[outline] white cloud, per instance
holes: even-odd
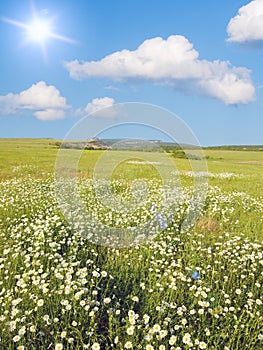
[[[98,61],[81,62],[75,60],[64,64],[73,79],[80,79],[92,77],[104,77],[119,81],[131,79],[146,80],[161,84],[168,85],[180,90],[186,90],[206,95],[220,100],[227,104],[233,104],[248,103],[254,99],[255,89],[250,79],[250,71],[243,67],[233,67],[229,62],[216,60],[214,61],[200,60],[198,52],[194,49],[192,44],[184,36],[172,35],[165,40],[160,37],[153,38],[145,41],[134,51],[126,50],[119,51],[109,55]]]
[[[263,0],[254,0],[239,9],[237,15],[231,19],[227,27],[227,30],[229,37],[228,41],[241,43],[255,41],[263,41]]]
[[[86,115],[93,114],[94,117],[107,118],[115,118],[121,115],[121,107],[117,105],[115,105],[115,100],[112,98],[108,97],[104,97],[102,98],[97,98],[93,99],[90,103],[87,104],[85,108],[78,109],[76,112],[77,115],[81,115],[85,116]]]
[[[34,115],[37,119],[44,120],[55,120],[64,119],[65,117],[65,112],[64,110],[56,109],[50,109],[52,108],[38,111],[37,110],[34,114]]]
[[[112,107],[115,101],[113,98],[105,97],[103,98],[97,98],[93,99],[90,103],[89,102],[85,108],[85,112],[90,113],[88,114],[93,113],[104,108],[111,107]]]
[[[120,91],[120,89],[118,87],[110,85],[106,86],[105,85],[104,89],[114,91]]]
[[[20,111],[27,110],[34,111],[33,115],[37,118],[43,120],[52,120],[61,119],[65,117],[65,110],[70,107],[66,104],[66,99],[61,95],[59,90],[54,86],[50,85],[46,85],[45,81],[40,81],[29,88],[17,94],[10,93],[4,96],[0,96],[0,114],[14,114]]]

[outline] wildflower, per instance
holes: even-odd
[[[92,349],[93,350],[100,350],[100,344],[96,342],[94,344],[93,342]]]
[[[132,347],[132,343],[129,341],[125,343],[124,347],[127,349],[131,349]]]
[[[159,213],[156,217],[156,221],[158,222],[161,229],[165,229],[169,226],[168,225],[164,220],[163,218]]]
[[[148,344],[147,346],[146,344],[146,350],[154,350],[154,347],[152,345]]]
[[[133,301],[138,302],[139,300],[140,299],[136,296],[132,297],[132,299]]]
[[[126,330],[126,331],[128,335],[133,335],[134,331],[134,327],[132,326],[130,327]]]
[[[26,329],[27,328],[23,327],[18,331],[19,335],[24,335],[26,331]]]
[[[160,325],[159,324],[155,324],[153,327],[153,331],[155,332],[159,332],[161,329]]]
[[[135,312],[133,310],[129,310],[128,312],[128,316],[131,317],[135,315]]]
[[[67,332],[66,331],[62,331],[61,334],[61,338],[65,338],[67,334]]]
[[[206,336],[210,336],[211,334],[210,330],[207,328],[206,327],[205,332]]]
[[[17,335],[13,337],[13,341],[16,342],[17,342],[22,338],[18,335]]]
[[[183,343],[185,344],[189,344],[191,341],[191,337],[189,333],[186,333],[183,338]]]
[[[194,280],[198,280],[200,277],[200,273],[197,271],[193,271],[191,275],[191,276]]]
[[[183,325],[186,325],[187,324],[187,320],[186,319],[182,319],[182,321],[181,321]]]
[[[181,316],[183,315],[183,311],[180,309],[178,309],[177,312],[178,315]]]
[[[107,297],[108,298],[104,298],[104,300],[103,300],[105,304],[109,304],[111,302],[111,298]]]
[[[31,325],[29,329],[31,332],[35,332],[36,331],[36,327],[33,325]]]
[[[168,331],[166,330],[161,330],[160,332],[160,336],[161,338],[165,338],[168,333]]]
[[[98,273],[95,269],[92,273],[93,276],[96,277],[100,277],[100,273]]]
[[[172,335],[169,340],[169,345],[174,345],[176,343],[177,337],[173,335]]]
[[[55,350],[62,350],[63,348],[63,344],[59,343],[58,342],[55,346]]]
[[[43,307],[44,301],[43,299],[39,299],[37,302],[37,305],[41,307],[42,305]]]
[[[145,314],[143,317],[144,323],[147,324],[149,323],[150,317],[149,315]]]
[[[206,349],[207,346],[205,342],[200,342],[199,345],[200,349]]]

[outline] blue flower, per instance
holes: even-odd
[[[191,275],[191,276],[194,280],[198,280],[200,277],[200,273],[197,271],[193,271]]]
[[[158,222],[161,229],[165,229],[169,226],[168,225],[164,220],[163,218],[159,213],[156,217],[156,221]]]
[[[160,223],[161,222],[163,221],[163,218],[159,213],[156,217],[156,221]]]
[[[167,224],[167,223],[163,221],[164,222],[159,223],[161,229],[166,229],[168,225]]]

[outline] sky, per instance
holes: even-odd
[[[0,137],[47,137],[62,139],[77,122],[91,113],[91,122],[103,123],[103,119],[114,119],[120,110],[117,105],[130,102],[152,104],[174,113],[189,127],[202,145],[234,145],[263,144],[263,0],[246,1],[236,0],[190,0],[182,1],[166,0],[160,1],[138,0],[77,0],[49,1],[5,0],[0,2],[0,40],[1,44],[0,67]],[[148,130],[147,138],[156,138],[156,132]],[[118,133],[108,132],[106,137],[115,137]],[[96,112],[107,106],[109,111]]]

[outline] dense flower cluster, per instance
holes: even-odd
[[[79,229],[72,230],[61,214],[56,201],[53,182],[49,180],[14,180],[1,182],[0,217],[0,343],[3,349],[103,349],[156,349],[163,350],[196,349],[263,349],[263,298],[262,294],[263,276],[263,240],[257,234],[263,227],[263,200],[238,192],[225,193],[217,187],[210,188],[202,216],[192,229],[181,231],[181,223],[186,212],[190,189],[183,190],[181,200],[173,217],[159,235],[149,243],[120,249],[116,247],[111,248],[95,245]],[[148,197],[136,211],[119,212],[101,204],[93,193],[92,181],[82,181],[80,186],[82,197],[86,198],[88,211],[98,220],[110,225],[127,226],[135,225],[154,216],[160,199],[161,185],[153,180],[148,183]],[[112,185],[116,192],[126,196],[123,184],[117,182]],[[157,221],[163,223],[163,219],[159,217]]]
[[[201,172],[186,171],[182,171],[181,174],[182,175],[190,177],[202,177],[217,178],[222,179],[239,178],[243,178],[244,176],[243,174],[233,173],[226,172],[222,173]]]

